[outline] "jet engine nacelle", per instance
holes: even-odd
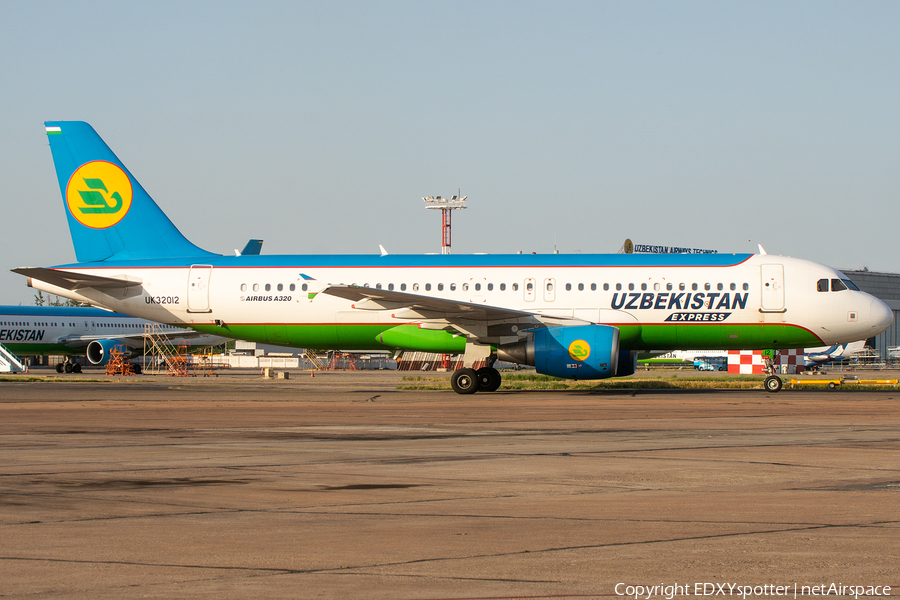
[[[618,373],[619,347],[619,329],[606,325],[585,325],[568,327],[553,327],[538,329],[530,333],[526,339],[517,343],[498,347],[498,359],[535,366],[538,373],[569,379],[601,379],[614,376]]]
[[[126,354],[127,358],[131,356],[131,352],[124,342],[118,340],[107,339],[103,340],[95,340],[89,343],[86,350],[86,355],[88,360],[92,365],[103,366],[107,364],[111,356],[111,352],[114,348]]]
[[[636,373],[638,355],[638,351],[619,351],[618,366],[615,376],[620,377],[628,376]]]

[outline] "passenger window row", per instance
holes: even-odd
[[[639,285],[641,291],[662,291],[664,284],[658,283],[649,284],[645,282]],[[726,291],[726,284],[722,283],[705,283],[701,285],[704,291],[711,291],[714,286],[717,291]],[[665,291],[675,291],[675,284],[671,283],[664,283]],[[677,291],[687,291],[688,284],[682,283],[677,284]],[[727,289],[731,291],[738,291],[738,284],[733,283],[727,284]],[[692,291],[696,291],[700,290],[701,284],[693,283],[689,285]],[[623,285],[626,285],[621,283],[615,283],[615,291],[623,291]],[[636,287],[635,283],[628,283],[627,288],[628,291],[635,291]],[[610,291],[610,284],[605,282],[602,286],[603,291]],[[750,287],[748,283],[743,283],[740,288],[744,291],[748,291]],[[579,283],[577,286],[578,291],[583,291],[585,288],[585,284]],[[592,283],[590,286],[591,291],[597,291],[597,284]],[[568,283],[565,286],[566,291],[572,291],[572,284]]]
[[[275,291],[281,292],[285,290],[285,285],[280,283],[275,285]],[[260,284],[255,283],[250,286],[253,292],[260,292]],[[268,292],[272,291],[273,285],[267,282],[263,287],[264,291]],[[242,283],[239,289],[243,292],[248,291],[248,284]],[[290,292],[296,291],[296,284],[292,283],[287,287]],[[301,287],[302,291],[308,291],[308,284],[304,283]]]
[[[579,291],[584,291],[588,286],[591,291],[597,291],[600,286],[596,283],[587,284],[583,283],[565,283],[565,291],[573,291],[573,287]],[[627,286],[627,291],[634,291],[637,284],[633,283],[624,284],[620,283],[602,283],[602,291],[609,291],[613,284],[615,291],[623,291],[623,286]],[[472,285],[473,291],[494,291],[495,283],[487,283],[483,286],[481,282],[477,282]],[[702,288],[706,291],[711,291],[714,286],[717,291],[726,291],[726,283],[703,283]],[[414,283],[409,286],[405,283],[399,283],[399,291],[405,291],[420,292],[420,283]],[[470,283],[455,284],[451,283],[446,287],[452,292],[459,290],[464,291],[470,291]],[[501,283],[497,286],[500,291],[510,290],[515,292],[519,290],[519,283],[511,283],[508,288],[507,283]],[[260,292],[260,284],[253,283],[248,289],[248,284],[242,283],[240,288],[243,293],[250,289],[254,292]],[[525,285],[525,291],[534,292],[534,282],[529,281]],[[675,291],[675,283],[664,283],[665,291]],[[653,283],[652,291],[660,291],[664,288],[662,283]],[[440,292],[445,290],[445,283],[437,283],[433,288]],[[651,284],[647,283],[640,283],[640,291],[649,291]],[[432,283],[425,283],[422,289],[427,292],[433,291]],[[738,284],[733,283],[727,284],[727,288],[732,291],[738,291]],[[394,283],[388,283],[385,288],[391,292],[398,288]],[[688,284],[680,283],[677,286],[678,291],[687,291]],[[689,288],[693,291],[698,291],[702,284],[692,283]],[[553,283],[547,280],[546,285],[546,291],[553,291]],[[272,291],[272,284],[266,283],[263,287],[264,291],[268,292]],[[275,287],[276,291],[280,292],[284,291],[284,285],[279,283]],[[743,283],[740,288],[744,291],[748,291],[750,287],[748,283]],[[296,290],[296,285],[292,283],[288,286],[288,290],[292,292]],[[382,283],[375,283],[374,289],[385,289]],[[302,291],[308,291],[308,284],[304,283],[300,286]],[[848,280],[843,280],[853,289],[858,289]],[[824,281],[827,289],[828,280],[819,280],[819,287]],[[361,287],[368,288],[373,287],[368,283],[364,283]],[[837,282],[842,280],[831,280]]]

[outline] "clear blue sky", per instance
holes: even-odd
[[[616,252],[624,240],[745,252],[762,243],[769,252],[809,258],[838,267],[900,272],[897,217],[900,185],[900,2],[442,2],[0,2],[0,174],[4,240],[0,268],[0,303],[31,303],[33,292],[9,268],[58,264],[75,260],[42,121],[83,120],[90,122],[189,239],[207,249],[228,254],[254,236],[265,240],[264,253],[376,253],[381,243],[394,253],[439,252],[439,214],[424,209],[421,196],[464,192],[471,206],[454,218],[454,252],[535,252]]]

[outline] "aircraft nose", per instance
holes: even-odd
[[[893,324],[893,311],[882,301],[873,297],[870,308],[870,313],[873,326],[876,330],[875,334],[883,332]]]

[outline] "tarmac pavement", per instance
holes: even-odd
[[[464,396],[442,391],[397,391],[401,374],[390,372],[292,374],[289,380],[265,380],[250,372],[228,372],[217,378],[130,377],[94,382],[0,382],[0,597],[21,598],[579,598],[614,597],[628,585],[689,585],[689,597],[704,583],[751,585],[827,585],[900,586],[900,392],[844,391],[604,391],[502,392]]]

